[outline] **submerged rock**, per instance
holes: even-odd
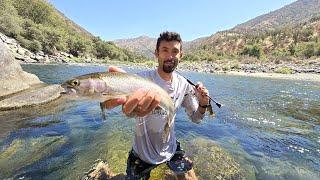
[[[105,179],[120,180],[125,179],[125,174],[121,173],[121,174],[116,175],[112,172],[107,163],[101,160],[97,160],[95,164],[94,163],[93,168],[88,171],[82,179],[85,180],[100,180]]]
[[[244,170],[240,166],[240,164],[233,159],[231,155],[217,145],[214,141],[208,139],[198,138],[190,142],[189,142],[184,146],[188,155],[193,160],[194,168],[196,173],[200,179],[245,179]]]
[[[246,179],[245,170],[241,168],[239,163],[234,160],[233,157],[218,145],[211,140],[200,138],[198,138],[189,142],[184,142],[182,145],[186,151],[187,154],[193,162],[196,175],[199,179]],[[84,179],[99,179],[99,177],[109,177],[111,180],[114,177],[121,177],[120,175],[125,174],[126,162],[130,148],[130,136],[120,132],[116,132],[108,136],[108,142],[106,148],[107,152],[103,159],[106,159],[108,163],[100,161],[87,173]],[[151,179],[177,179],[176,175],[169,169],[165,163],[157,167],[151,171]]]
[[[0,152],[0,179],[9,177],[13,175],[22,168],[32,164],[41,159],[45,157],[50,155],[59,149],[62,145],[66,143],[67,140],[62,136],[57,136],[49,137],[43,136],[38,138],[24,139],[16,139],[12,142]]]

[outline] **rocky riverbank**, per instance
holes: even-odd
[[[240,63],[236,61],[228,61],[206,62],[183,62],[179,64],[179,69],[185,71],[191,71],[209,73],[224,73],[240,75],[246,75],[262,77],[270,77],[270,74],[295,74],[293,75],[302,74],[309,74],[304,76],[315,76],[320,75],[320,59],[315,59],[288,61],[290,60],[282,61],[264,61],[258,62],[249,57]],[[107,61],[99,59],[94,59],[87,57],[81,59],[73,57],[73,55],[63,52],[59,52],[54,55],[48,55],[41,52],[34,53],[20,46],[16,40],[8,37],[0,33],[0,38],[8,48],[16,60],[17,60],[21,63],[29,63],[52,64],[77,64],[90,65],[113,64],[123,64],[129,66],[141,67],[148,68],[156,66],[156,62],[137,63],[114,61]],[[276,75],[272,77],[282,77],[282,75]],[[288,78],[288,75],[284,76]],[[265,73],[265,75],[260,75]]]

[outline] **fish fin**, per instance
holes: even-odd
[[[91,94],[94,94],[95,90],[94,86],[90,87],[91,88],[87,91]]]
[[[113,99],[117,99],[127,97],[127,94],[112,94],[102,93],[102,99],[105,101]]]
[[[102,118],[104,120],[106,120],[106,115],[107,117],[106,112],[106,108],[105,110],[104,106],[102,102],[100,102],[100,106]]]
[[[214,118],[215,116],[215,114],[211,105],[211,103],[210,103],[207,108],[207,110],[209,113],[210,117]]]
[[[163,143],[166,143],[168,141],[170,133],[169,121],[165,124],[163,134],[162,135],[162,139]]]
[[[159,105],[154,109],[159,110],[167,111],[165,109],[165,108]]]

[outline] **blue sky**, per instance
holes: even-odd
[[[212,0],[200,0],[196,1],[192,0],[162,0],[160,1],[144,0],[55,0],[49,0],[50,3],[72,20],[96,36],[100,36],[104,40],[110,40],[132,38],[144,35],[156,38],[161,32],[166,30],[179,32],[184,40],[187,41],[202,37],[211,35],[218,31],[230,29],[236,25],[247,21],[258,16],[278,9],[295,1],[296,0],[222,0],[218,1]]]

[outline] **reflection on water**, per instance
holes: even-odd
[[[216,109],[216,116],[214,120],[207,117],[199,126],[190,122],[183,111],[178,112],[175,129],[178,137],[189,154],[195,161],[195,169],[201,179],[212,178],[218,174],[210,174],[213,169],[226,174],[233,172],[233,176],[225,176],[225,178],[236,178],[244,175],[250,179],[320,179],[320,83],[271,79],[194,73],[182,73],[194,82],[201,81],[205,83],[213,97],[219,100],[224,106],[220,109]],[[12,111],[0,112],[0,178],[61,179],[65,178],[70,179],[81,178],[90,168],[96,159],[108,160],[111,169],[117,173],[124,171],[127,153],[130,149],[132,136],[134,132],[134,120],[123,116],[120,107],[108,112],[108,120],[102,120],[98,102],[64,100],[63,98],[49,104],[27,109],[20,109]],[[74,76],[91,72],[105,71],[105,67],[93,67],[46,65],[22,65],[26,71],[37,74],[42,81],[49,83],[60,83]],[[159,176],[164,168],[160,168],[152,176]],[[131,72],[138,71],[133,69],[125,69]],[[226,167],[230,167],[230,172],[226,172]],[[217,146],[223,149],[213,148]],[[221,157],[217,155],[221,152]]]

